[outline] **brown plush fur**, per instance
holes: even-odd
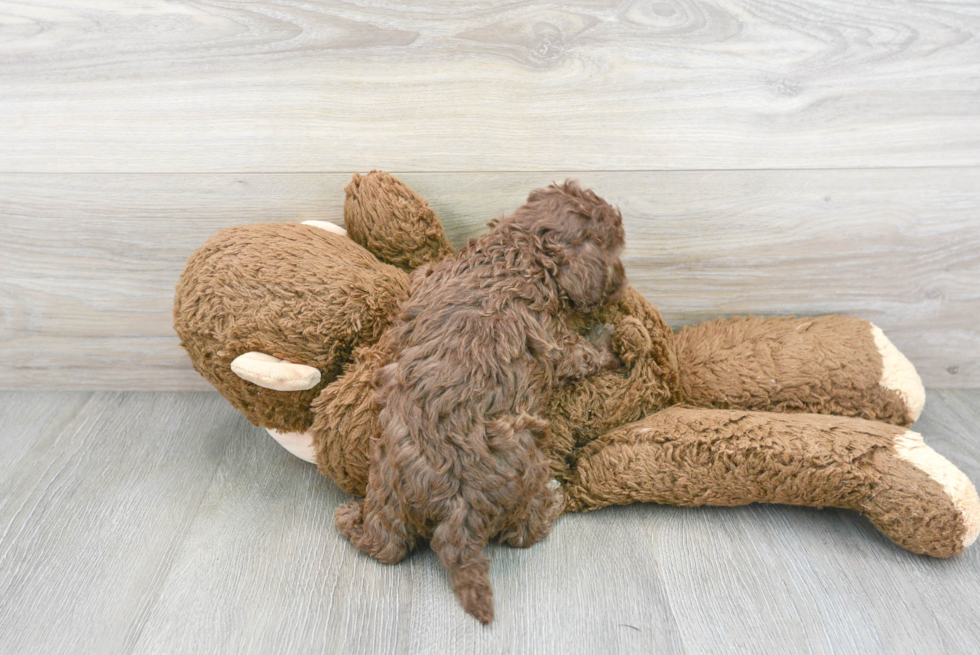
[[[439,261],[454,252],[435,213],[428,207],[428,203],[402,182],[385,172],[372,171],[366,176],[355,174],[345,190],[344,221],[349,237],[382,260],[410,272],[425,263]]]
[[[487,624],[494,611],[484,544],[495,535],[512,546],[527,547],[546,536],[562,507],[549,481],[549,463],[542,449],[549,424],[541,416],[550,391],[563,380],[584,378],[617,363],[607,345],[605,354],[568,327],[570,315],[587,315],[617,299],[625,278],[618,255],[624,244],[621,216],[593,193],[570,183],[532,192],[526,204],[456,256],[418,273],[420,281],[389,331],[394,362],[380,370],[380,441],[371,465],[366,499],[337,510],[337,525],[362,550],[384,562],[399,562],[414,546],[417,537],[427,538],[450,574],[455,593],[466,610]]]
[[[327,386],[311,404],[313,419],[311,429],[316,460],[319,472],[335,481],[340,488],[355,496],[365,496],[373,445],[380,433],[378,418],[379,409],[375,400],[375,380],[377,372],[393,360],[389,334],[385,333],[378,343],[357,348],[353,354],[353,361],[338,380]]]
[[[261,224],[225,229],[213,236],[191,256],[177,286],[174,305],[174,327],[196,370],[255,425],[287,431],[308,430],[313,418],[308,405],[340,374],[356,346],[377,341],[389,324],[389,316],[407,294],[411,282],[405,272],[381,262],[346,238],[312,226]],[[319,385],[307,391],[283,392],[262,388],[235,375],[229,367],[234,358],[249,351],[258,351],[286,360],[319,368],[322,376]]]
[[[657,310],[651,305],[631,286],[626,286],[618,303],[602,309],[584,329],[588,330],[600,326],[613,326],[612,346],[625,367],[614,370],[604,370],[559,387],[553,391],[547,415],[551,423],[551,445],[552,477],[563,482],[574,464],[577,450],[610,430],[653,413],[670,405],[679,374],[674,348],[674,335]]]
[[[749,318],[721,319],[683,328],[677,335],[676,344],[681,373],[676,400],[696,406],[790,412],[807,412],[859,417],[906,426],[912,422],[905,404],[897,392],[881,387],[882,357],[875,345],[869,322],[853,317],[833,315],[810,318]]]
[[[658,311],[633,288],[626,286],[618,303],[602,308],[582,329],[599,325],[613,325],[612,346],[625,366],[616,370],[602,370],[592,375],[557,386],[552,391],[546,414],[550,422],[549,456],[552,476],[562,482],[573,464],[577,449],[610,430],[671,405],[679,374],[673,343],[674,336]],[[379,431],[377,419],[378,411],[373,401],[373,379],[376,371],[392,361],[387,333],[378,343],[355,350],[352,362],[338,380],[325,388],[312,405],[314,419],[312,430],[319,469],[349,493],[362,497],[367,489],[370,441]]]
[[[849,507],[862,512],[892,540],[915,552],[945,557],[960,551],[967,525],[940,485],[921,470],[894,456],[894,426],[911,420],[896,394],[879,385],[882,363],[867,321],[836,316],[813,319],[725,319],[688,327],[674,335],[653,306],[628,286],[617,303],[572,326],[582,334],[601,334],[612,326],[612,344],[624,367],[555,387],[543,415],[550,423],[550,474],[565,485],[568,511],[583,511],[611,504],[648,501],[682,505],[775,502]],[[406,273],[382,263],[358,244],[303,225],[234,227],[211,240],[190,259],[175,298],[175,325],[195,367],[255,423],[287,431],[311,427],[319,470],[355,496],[365,494],[372,452],[380,433],[373,383],[376,372],[392,362],[388,313],[411,291]],[[436,217],[410,188],[376,171],[348,186],[347,218],[357,238],[382,260],[408,270],[450,253]],[[320,368],[323,383],[308,392],[263,391],[233,375],[227,366],[234,357],[251,349]],[[361,285],[352,304],[338,304],[336,292]],[[678,402],[710,408],[670,407]]]
[[[888,537],[910,551],[943,558],[962,552],[965,524],[940,484],[895,454],[895,440],[905,429],[883,423],[829,415],[791,414],[705,409],[675,406],[613,431],[583,447],[566,490],[569,509],[583,511],[615,504],[650,502],[687,506],[735,506],[758,502],[853,509],[866,515]]]

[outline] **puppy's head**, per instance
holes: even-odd
[[[618,300],[626,280],[620,257],[624,244],[625,236],[620,212],[588,189],[582,189],[574,180],[532,191],[526,204],[513,216],[526,229],[540,237],[544,246],[554,254],[559,268],[558,283],[576,311],[590,313],[605,305]]]

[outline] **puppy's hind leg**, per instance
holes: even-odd
[[[489,578],[489,559],[483,549],[484,544],[474,533],[468,524],[471,521],[479,522],[479,517],[461,501],[452,511],[448,519],[437,526],[430,542],[430,546],[437,554],[443,566],[449,571],[452,586],[458,601],[467,612],[484,624],[488,624],[492,621],[494,613],[492,597],[492,588]]]
[[[507,527],[499,535],[499,541],[513,548],[527,548],[547,537],[550,533],[551,526],[561,513],[564,506],[564,498],[559,481],[551,479],[541,486],[528,505],[528,515],[524,521]]]
[[[362,502],[353,502],[337,508],[335,512],[335,524],[351,541],[358,549],[383,563],[392,564],[399,562],[413,549],[415,544],[414,533],[396,513],[392,505],[376,503],[376,494],[369,488],[367,498]]]

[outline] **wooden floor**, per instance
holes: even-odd
[[[430,550],[419,551],[399,566],[383,566],[357,552],[333,527],[332,512],[347,497],[311,466],[293,458],[213,393],[0,392],[0,623],[0,651],[7,653],[531,653],[718,653],[725,652],[976,653],[980,637],[980,545],[945,562],[909,554],[885,540],[864,518],[846,511],[764,506],[692,509],[639,505],[563,517],[548,540],[526,551],[495,547],[491,555],[498,619],[486,629],[457,608],[445,575]],[[980,391],[933,390],[918,428],[932,445],[977,481],[980,477]]]

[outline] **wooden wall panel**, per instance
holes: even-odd
[[[299,2],[294,0],[109,3],[41,0],[0,5],[0,172],[345,172],[378,166],[417,171],[728,169],[980,165],[980,4],[960,1],[910,2],[807,0],[789,3],[766,0],[574,0],[570,2]]]
[[[724,315],[846,313],[862,316],[879,324],[917,365],[929,387],[980,386],[980,168],[902,170],[678,172],[583,172],[575,176],[623,209],[629,243],[625,258],[631,281],[677,326]],[[244,223],[317,219],[341,222],[345,174],[130,174],[25,174],[0,176],[0,314],[0,388],[111,389],[207,389],[191,367],[172,332],[170,313],[174,285],[189,254],[217,229]],[[562,171],[538,173],[397,173],[431,201],[457,245],[482,232],[486,221],[519,206],[530,189],[570,175]]]

